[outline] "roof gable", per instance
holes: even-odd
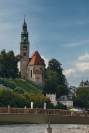
[[[45,65],[44,61],[41,57],[38,51],[35,51],[34,54],[33,54],[31,59],[29,63],[31,65]]]

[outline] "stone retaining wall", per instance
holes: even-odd
[[[17,113],[21,114],[19,113],[24,114],[24,113],[31,114],[29,113],[33,114],[31,113],[36,114],[49,114],[52,115],[50,114],[54,115],[69,116],[87,116],[88,117],[89,116],[89,112],[87,111],[80,112],[76,111],[76,112],[66,110],[58,109],[49,109],[43,110],[45,109],[35,108],[33,109],[25,107],[23,108],[13,108],[9,106],[7,107],[0,107],[0,111],[1,115],[3,113],[9,113],[14,114],[12,113],[19,114]]]
[[[39,114],[0,114],[0,124],[44,124],[49,122],[50,119],[50,123],[53,124],[89,124],[89,117],[72,116],[67,116],[55,115]]]

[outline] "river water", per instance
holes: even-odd
[[[26,124],[24,125],[1,125],[0,128],[0,133],[48,133],[46,131],[47,125],[44,125],[40,124],[42,125],[38,124]],[[69,125],[65,124],[67,125],[63,124],[54,124],[56,125],[51,125],[52,129],[52,133],[88,133],[89,127],[88,125],[73,125],[67,124]]]

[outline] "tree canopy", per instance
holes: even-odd
[[[67,83],[65,76],[63,73],[63,68],[62,70],[61,64],[58,60],[54,59],[51,59],[48,64],[48,66],[45,72],[45,80],[46,78],[45,83],[44,92],[47,93],[56,93],[57,98],[58,98],[62,95],[64,95],[68,94],[68,90]]]
[[[76,92],[76,96],[74,98],[74,106],[80,107],[83,108],[87,108],[85,109],[89,108],[89,87],[79,87]]]
[[[18,77],[18,69],[17,65],[18,61],[18,58],[15,56],[13,51],[6,52],[5,50],[2,50],[0,54],[0,77],[7,78],[14,78]]]
[[[48,69],[58,72],[58,73],[62,74],[62,72],[61,63],[55,59],[51,59],[48,63]]]

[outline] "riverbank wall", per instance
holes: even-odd
[[[49,122],[50,120],[50,123],[55,124],[89,124],[89,116],[88,112],[81,112],[83,113],[77,112],[72,112],[64,110],[51,110],[35,109],[32,110],[30,108],[29,110],[25,108],[26,109],[10,108],[2,108],[0,111],[0,124],[44,124]]]
[[[48,122],[50,119],[50,123],[53,124],[89,124],[89,117],[82,117],[76,116],[78,117],[74,116],[68,116],[54,115],[34,114],[0,114],[0,124],[44,124],[48,123]]]

